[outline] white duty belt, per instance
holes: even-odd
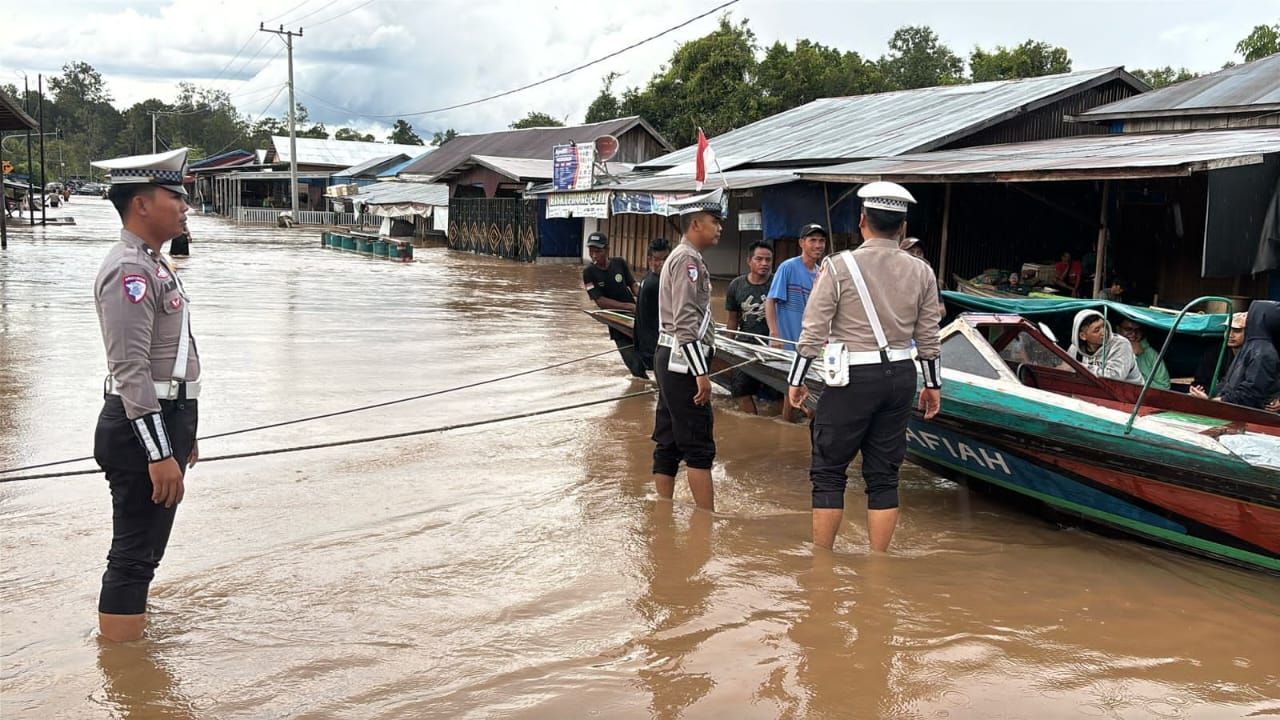
[[[909,348],[894,349],[889,346],[875,307],[872,301],[863,276],[851,250],[840,254],[852,277],[855,287],[865,311],[879,351],[847,352],[848,365],[864,365],[913,359],[913,350]]]
[[[706,337],[711,326],[712,316],[708,308],[698,329],[697,334],[698,342],[704,345],[711,346],[711,343],[706,343],[702,340]],[[658,339],[658,345],[674,349],[680,348],[680,344],[675,336],[664,331],[660,331]]]
[[[155,392],[158,400],[177,400],[181,394],[187,399],[195,399],[199,396],[200,381],[185,382],[185,378],[189,355],[191,334],[190,330],[189,303],[184,289],[176,271],[157,254],[157,260],[172,276],[182,299],[182,334],[179,340],[174,366],[171,372],[171,379],[167,381],[154,381]],[[109,395],[119,395],[118,383],[114,377],[108,376],[105,386],[105,392]],[[181,392],[185,386],[185,393]]]

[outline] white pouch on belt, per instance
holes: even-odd
[[[824,346],[822,363],[820,370],[820,374],[825,384],[830,387],[840,387],[847,386],[849,382],[849,363],[844,343],[832,342]]]

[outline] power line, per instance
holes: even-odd
[[[261,21],[263,24],[273,22],[288,15],[312,0],[302,0],[302,1],[291,7],[287,10],[271,18]]]
[[[428,110],[386,114],[362,113],[335,104],[299,88],[299,92],[331,108],[349,113],[358,117],[382,119],[412,117],[439,113],[471,106],[518,93],[562,78],[620,55],[684,27],[737,3],[740,0],[729,0],[688,20],[604,56],[569,69],[550,77],[509,90],[475,100]]]
[[[310,27],[314,28],[340,18],[345,16],[374,2],[376,0],[365,0],[367,1],[337,15],[321,21],[314,22],[309,24]]]

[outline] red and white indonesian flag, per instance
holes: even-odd
[[[714,151],[711,147],[702,129],[698,128],[695,170],[695,189],[700,192],[706,179],[707,169],[710,164],[714,164],[719,168]]]

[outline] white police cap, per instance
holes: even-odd
[[[169,152],[125,157],[93,162],[91,165],[108,171],[112,185],[148,184],[159,186],[183,196],[188,194],[183,185],[183,179],[187,170],[187,158],[188,148],[180,148]]]
[[[893,182],[877,181],[865,185],[858,189],[857,195],[862,199],[862,207],[871,208],[893,212],[906,213],[910,204],[915,204],[916,200],[905,188]]]
[[[700,212],[707,212],[723,219],[727,213],[723,188],[718,188],[709,192],[671,201],[669,205],[681,215],[685,215]]]

